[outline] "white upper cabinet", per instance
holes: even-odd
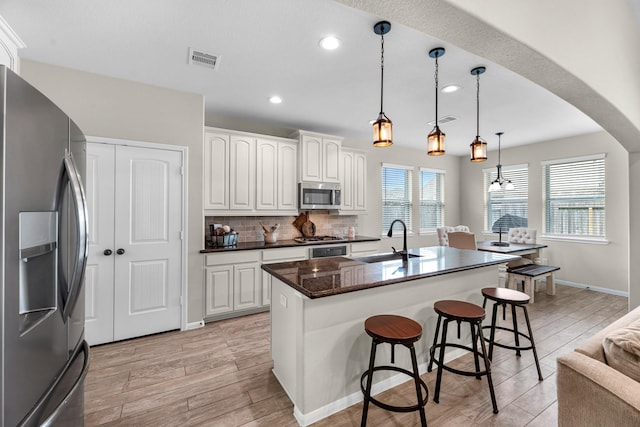
[[[204,193],[203,208],[206,215],[297,215],[297,144],[294,140],[213,128],[205,128],[203,184]]]
[[[340,156],[342,140],[341,138],[326,135],[303,132],[299,132],[300,142],[300,181],[323,182],[340,182]]]
[[[342,191],[342,202],[340,211],[346,213],[353,213],[366,212],[366,178],[367,170],[366,153],[354,150],[343,148],[340,154],[340,172]]]
[[[204,197],[203,206],[205,210],[216,210],[220,209],[225,210],[229,210],[229,185],[230,135],[226,134],[210,132],[205,132],[204,143],[204,166],[203,170],[204,176]]]
[[[230,210],[253,210],[255,206],[256,172],[256,138],[232,135],[230,139],[230,183],[229,187],[230,199]]]
[[[14,72],[19,73],[19,61],[18,50],[27,46],[24,43],[12,29],[4,19],[0,15],[0,64],[5,65]]]

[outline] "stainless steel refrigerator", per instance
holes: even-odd
[[[0,328],[1,332],[0,389],[1,405],[0,427],[27,426],[83,426],[83,382],[88,368],[89,350],[84,338],[84,296],[83,285],[87,254],[87,211],[82,179],[85,168],[85,139],[81,131],[65,113],[41,93],[13,72],[0,65],[0,177],[2,200],[0,211],[0,290]]]

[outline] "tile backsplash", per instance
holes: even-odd
[[[265,216],[261,217],[247,216],[207,216],[205,219],[205,239],[210,238],[209,227],[210,224],[217,224],[228,225],[239,233],[238,238],[238,242],[264,241],[263,230],[259,223],[259,221],[268,227],[276,224],[280,224],[278,231],[278,240],[289,240],[303,235],[293,224],[297,216]],[[332,215],[322,212],[309,212],[309,220],[315,224],[316,228],[316,235],[347,236],[349,227],[356,227],[356,233],[358,215]]]

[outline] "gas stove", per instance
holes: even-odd
[[[326,241],[342,241],[347,240],[341,237],[333,236],[314,236],[310,237],[303,237],[295,238],[294,241],[301,243],[319,242]]]

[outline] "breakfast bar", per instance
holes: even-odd
[[[444,299],[455,299],[482,304],[480,288],[497,285],[498,281],[498,266],[520,258],[516,256],[436,246],[409,250],[408,262],[393,254],[383,254],[360,258],[333,257],[263,265],[262,269],[272,275],[271,336],[271,352],[274,364],[273,372],[294,404],[294,414],[300,425],[308,425],[362,400],[360,388],[360,376],[367,368],[370,339],[363,330],[364,320],[372,315],[393,314],[409,317],[422,325],[425,334],[416,346],[420,373],[426,372],[428,360],[428,345],[432,342],[437,317],[433,310],[434,302]],[[406,377],[392,374],[376,378],[371,394],[376,394],[405,381]],[[396,351],[396,363],[400,366],[409,366],[409,354],[399,347]],[[378,353],[376,359],[389,362],[390,350],[386,347]],[[448,356],[452,359],[460,355],[452,351]],[[451,339],[455,339],[456,331],[451,331]],[[462,340],[471,339],[463,334]]]

